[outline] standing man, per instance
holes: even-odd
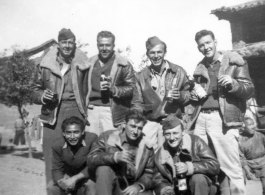
[[[239,129],[242,125],[246,108],[246,100],[252,96],[254,88],[248,70],[247,64],[239,54],[232,52],[221,52],[217,51],[217,41],[211,31],[203,30],[197,33],[195,37],[198,46],[198,50],[206,57],[197,65],[194,74],[195,81],[199,83],[208,94],[205,98],[199,100],[193,114],[191,123],[188,128],[190,128],[195,124],[194,134],[200,136],[207,144],[208,142],[207,136],[209,136],[213,144],[216,155],[221,167],[222,172],[219,176],[221,195],[226,194],[241,195],[246,194],[242,170],[239,157],[238,145]]]
[[[240,158],[244,173],[244,176],[249,180],[257,178],[260,178],[262,184],[263,190],[263,195],[265,195],[265,135],[262,133],[256,131],[255,128],[255,124],[252,118],[245,118],[245,126],[243,131],[240,136],[239,140]]]
[[[61,128],[61,125],[64,119],[74,116],[78,117],[85,121],[86,115],[85,99],[87,92],[87,82],[83,82],[87,71],[83,71],[88,69],[90,65],[86,56],[82,51],[76,48],[75,36],[70,29],[64,29],[59,32],[58,39],[58,46],[53,47],[43,58],[37,66],[37,72],[33,86],[32,99],[34,103],[43,105],[42,106],[40,119],[44,122],[43,139],[43,148],[46,171],[46,179],[47,183],[51,180],[52,154],[51,145],[55,139],[63,136]]]
[[[176,180],[179,175],[184,175],[188,188],[192,195],[215,195],[217,190],[212,179],[219,173],[220,165],[208,146],[204,141],[197,136],[184,133],[183,124],[177,117],[171,114],[165,119],[162,122],[165,140],[163,145],[155,155],[155,161],[156,171],[153,178],[153,184],[156,195],[176,195],[179,193],[176,185],[181,186]]]
[[[151,65],[145,68],[140,72],[136,74],[136,86],[137,90],[135,90],[133,101],[133,105],[135,109],[139,109],[144,112],[147,116],[148,121],[143,130],[143,133],[148,137],[149,137],[154,144],[155,149],[163,144],[163,134],[162,127],[159,123],[163,117],[170,113],[177,113],[180,117],[184,110],[184,106],[189,100],[189,83],[186,74],[186,72],[183,68],[164,59],[167,51],[167,47],[165,43],[158,38],[159,37],[154,36],[149,38],[146,42],[146,54],[151,61]]]
[[[145,117],[139,111],[130,111],[126,116],[126,123],[125,127],[122,131],[118,130],[110,130],[102,133],[92,147],[91,152],[88,156],[87,164],[90,169],[95,171],[96,189],[97,195],[139,195],[152,195],[150,189],[152,186],[152,180],[154,164],[152,158],[154,153],[149,140],[141,133],[146,121]]]
[[[114,51],[115,43],[115,37],[110,31],[103,31],[97,34],[97,45],[99,54],[89,59],[92,66],[89,71],[88,83],[89,91],[87,96],[88,108],[87,114],[90,125],[87,130],[88,131],[93,132],[99,135],[104,131],[112,129],[124,123],[125,116],[129,110],[134,86],[135,86],[135,80],[133,67],[127,60]],[[102,76],[105,80],[101,80]]]
[[[65,194],[68,193],[72,195],[92,195],[95,191],[94,187],[94,183],[89,178],[88,168],[86,164],[87,155],[89,153],[93,143],[97,139],[97,135],[91,133],[85,132],[85,126],[84,121],[77,117],[73,116],[68,118],[63,121],[62,125],[63,139],[62,137],[55,140],[52,146],[53,156],[52,172],[53,180],[49,181],[48,190],[50,194],[55,195]]]

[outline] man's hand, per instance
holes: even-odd
[[[133,162],[134,158],[131,152],[127,151],[128,150],[124,150],[120,152],[117,152],[117,154],[116,159],[118,163],[122,162],[130,164]]]
[[[172,88],[172,99],[177,100],[180,98],[180,92],[178,88]]]
[[[111,85],[111,83],[107,81],[101,81],[100,84],[100,88],[102,91],[106,91],[106,90],[110,89]]]
[[[222,86],[231,86],[233,81],[233,80],[230,75],[222,75],[218,77],[218,83]]]
[[[248,165],[246,165],[242,168],[244,168],[246,175],[246,176],[248,180],[252,180],[255,179],[255,176],[252,174]]]
[[[52,101],[52,99],[54,95],[54,94],[51,90],[47,89],[45,90],[44,91],[44,92],[41,98],[44,103],[48,103],[48,102]]]
[[[58,181],[59,186],[63,189],[67,191],[68,190],[74,190],[76,184],[76,180],[75,177],[71,177],[69,178],[65,178]]]
[[[164,193],[163,191],[163,194],[160,195],[175,195],[174,190],[173,192],[173,188],[171,188],[167,189]]]
[[[176,173],[177,175],[182,174],[186,174],[188,172],[188,168],[186,164],[182,162],[179,162],[175,164]]]
[[[123,191],[123,195],[138,195],[140,190],[141,190],[141,188],[138,184],[134,184],[130,186],[129,186]]]

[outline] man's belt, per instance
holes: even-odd
[[[211,109],[201,109],[201,112],[206,114],[210,114],[214,112],[219,112],[219,109],[209,108]]]

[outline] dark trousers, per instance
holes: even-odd
[[[19,140],[21,144],[21,145],[25,145],[25,134],[24,130],[17,130],[15,131],[14,144],[17,145],[19,144]]]
[[[67,192],[59,187],[52,179],[48,184],[47,188],[48,192],[48,194],[53,195],[95,195],[95,183],[91,180],[85,181],[78,185],[77,185],[75,190]]]
[[[96,173],[96,195],[122,195],[122,191],[119,187],[119,185],[117,181],[117,177],[114,171],[108,166],[101,166],[97,168]],[[150,195],[154,194],[150,191],[146,191],[144,192],[140,192],[139,195]]]
[[[81,114],[78,108],[76,101],[70,101],[68,102],[62,103],[59,109],[59,112],[57,116],[57,120],[56,124],[52,126],[50,125],[45,124],[44,126],[43,133],[43,150],[45,165],[46,183],[48,184],[49,181],[52,180],[52,151],[51,147],[55,139],[59,138],[63,136],[61,128],[62,123],[65,119],[70,117],[73,116],[79,117],[80,119],[85,120],[83,116]]]
[[[215,195],[217,191],[217,190],[216,186],[213,185],[211,179],[206,176],[207,175],[199,174],[193,174],[189,180],[189,186],[191,193],[191,195]]]

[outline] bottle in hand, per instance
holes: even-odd
[[[105,103],[109,103],[109,99],[110,95],[109,88],[108,88],[104,90],[101,89],[101,97],[102,103],[107,104]],[[100,82],[107,81],[108,81],[108,78],[103,74],[101,74],[100,81]]]
[[[187,184],[186,175],[184,174],[180,174],[179,176],[178,174],[176,179],[175,186],[175,194],[180,195],[188,195],[189,193],[187,186]]]
[[[171,89],[168,90],[167,94],[166,99],[168,102],[172,102],[173,101],[172,94],[173,88],[176,87],[177,78],[175,77],[172,82],[172,85]]]

